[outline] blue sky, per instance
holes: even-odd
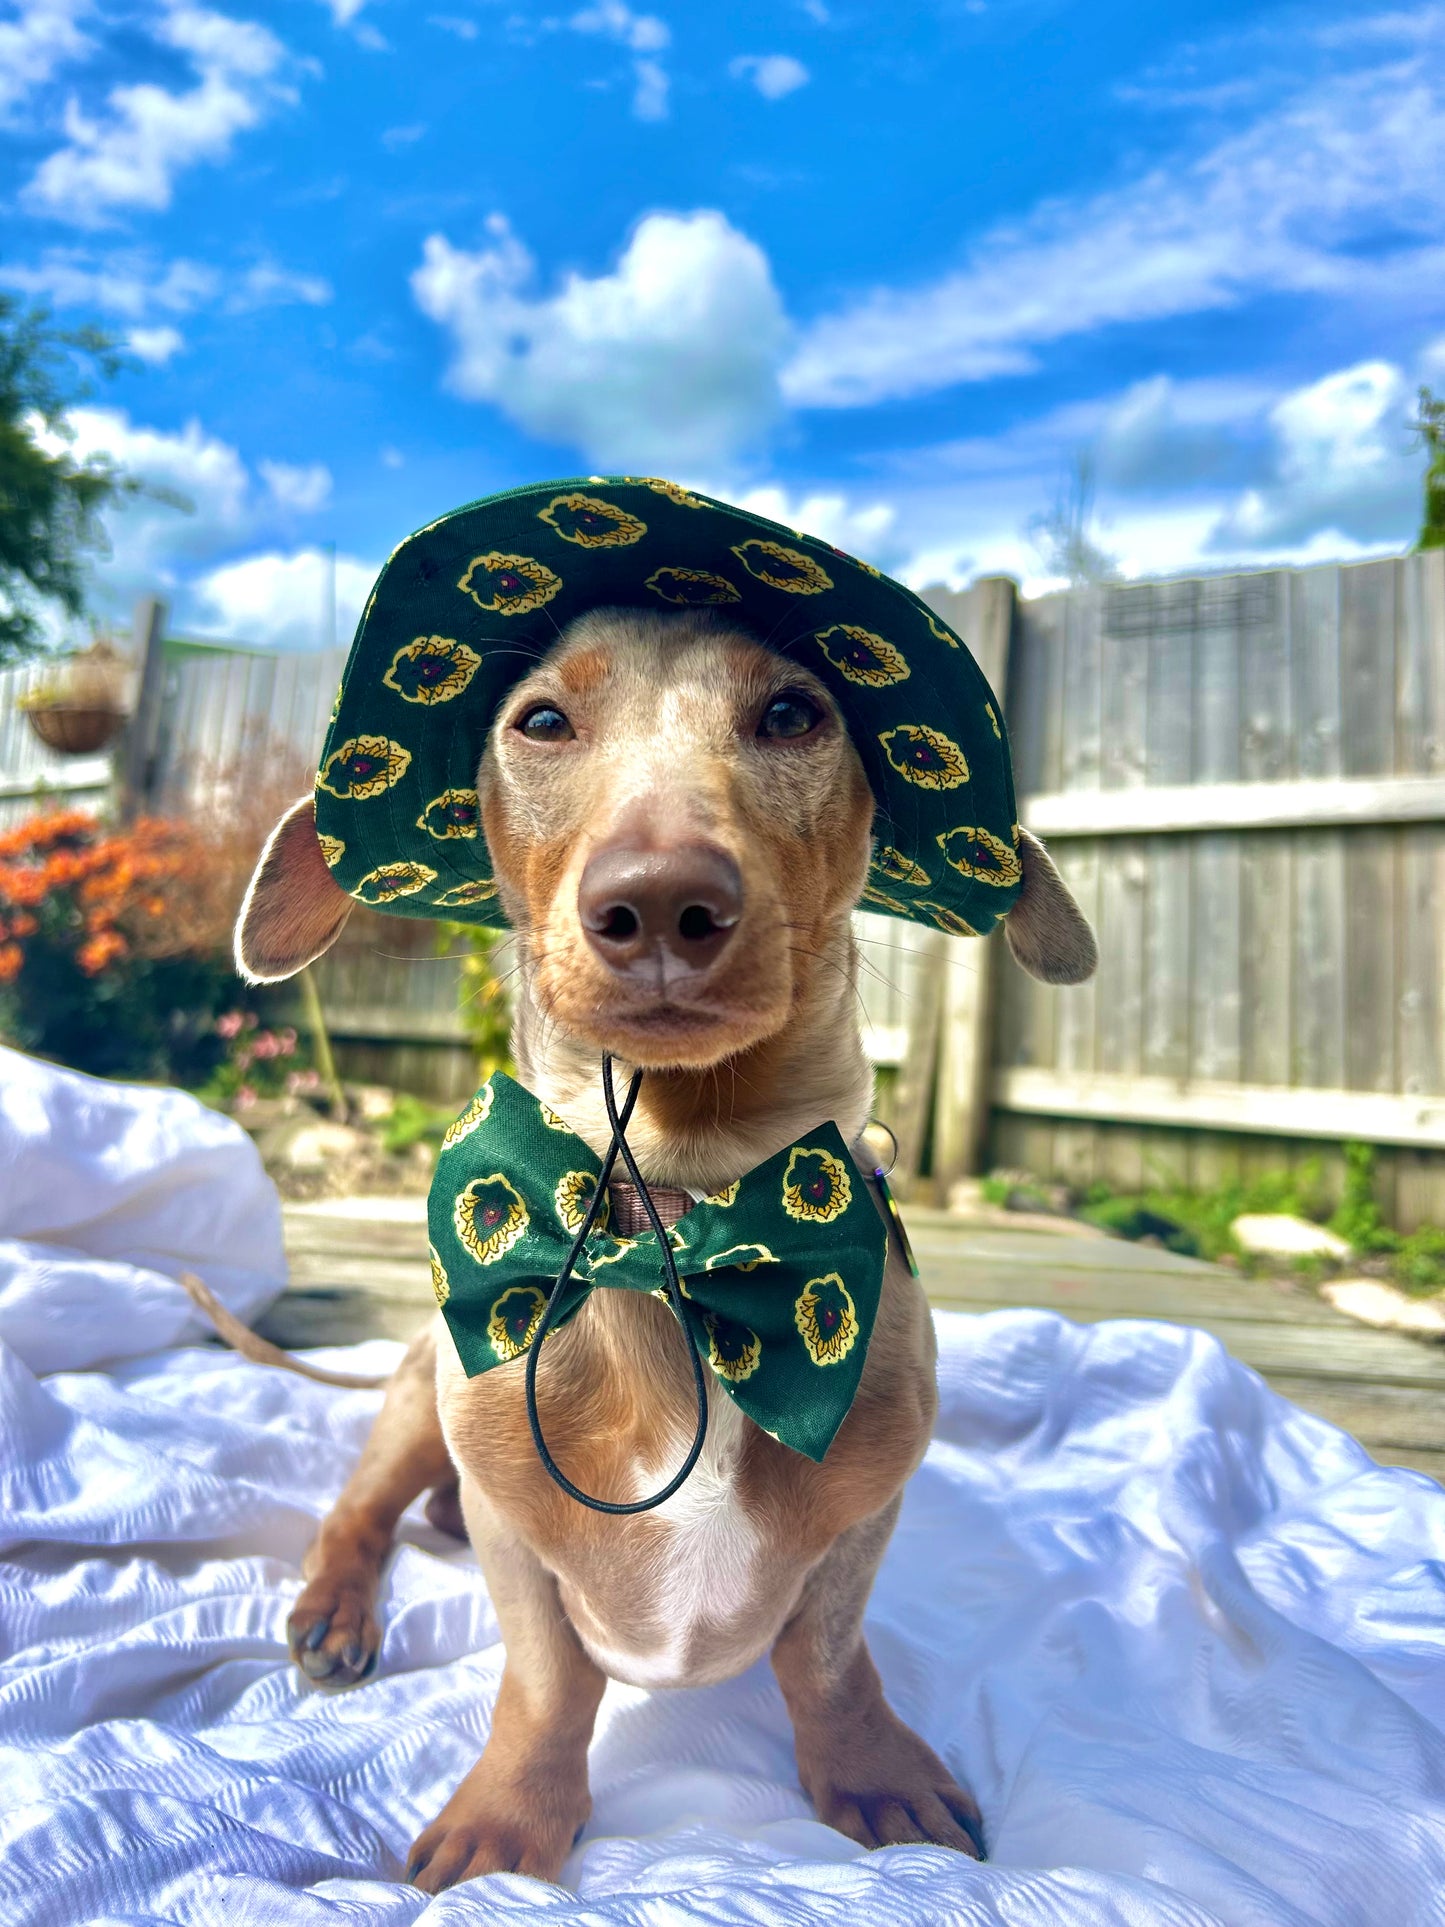
[[[1,281],[128,338],[138,364],[75,417],[77,441],[189,496],[193,514],[145,501],[116,516],[97,595],[119,610],[143,587],[163,587],[186,629],[291,644],[319,639],[324,544],[335,543],[343,631],[387,551],[412,528],[475,496],[528,480],[607,470],[670,474],[841,542],[917,584],[1006,569],[1035,589],[1048,580],[1031,525],[1082,450],[1094,462],[1100,539],[1130,574],[1363,555],[1405,546],[1414,531],[1420,463],[1405,428],[1418,380],[1445,384],[1445,7],[1075,4],[1070,0],[719,0],[705,8],[590,0],[553,10],[501,0],[300,0],[217,9],[194,0],[0,0]]]

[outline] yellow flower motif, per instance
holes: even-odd
[[[860,1330],[855,1305],[839,1273],[832,1272],[807,1282],[795,1303],[795,1324],[814,1363],[822,1367],[840,1362],[852,1349]]]
[[[494,879],[474,879],[451,887],[436,898],[436,907],[466,907],[497,896],[497,887]]]
[[[773,542],[752,538],[732,547],[732,552],[752,576],[774,587],[795,594],[808,595],[820,593],[833,587],[832,579],[817,561],[801,552]]]
[[[970,781],[969,766],[961,748],[942,732],[921,724],[904,724],[880,733],[879,738],[891,766],[907,781],[919,787],[938,790],[950,789]]]
[[[592,1202],[596,1184],[596,1174],[584,1171],[572,1171],[563,1175],[554,1192],[554,1205],[559,1220],[568,1232],[574,1233],[581,1228]],[[609,1217],[610,1202],[605,1194],[593,1227],[598,1231],[604,1231]]]
[[[775,1262],[775,1256],[768,1247],[760,1243],[747,1243],[733,1246],[705,1261],[703,1269],[708,1272],[721,1269],[736,1269],[746,1272],[755,1271],[761,1264]]]
[[[647,477],[625,478],[636,481],[670,500],[676,505],[696,509],[704,508],[707,504],[701,499],[693,495],[677,484],[660,478]]]
[[[484,610],[509,615],[527,613],[548,603],[563,586],[561,578],[539,561],[523,556],[492,552],[472,559],[457,586]]]
[[[920,887],[929,887],[931,878],[921,865],[894,847],[885,845],[879,847],[874,853],[870,867],[886,880],[895,883],[905,883]]]
[[[364,735],[347,740],[328,757],[316,780],[316,787],[342,800],[365,800],[382,794],[404,775],[411,762],[411,751],[387,737]]]
[[[925,612],[925,619],[930,630],[935,637],[950,647],[956,649],[960,646],[958,639],[948,628],[940,624],[932,615]]]
[[[500,1172],[471,1181],[455,1199],[453,1217],[456,1233],[463,1246],[478,1263],[485,1266],[497,1261],[524,1235],[529,1222],[529,1214],[524,1199]]]
[[[428,802],[423,813],[417,820],[417,825],[438,840],[455,839],[473,839],[477,836],[479,819],[479,803],[475,789],[449,788]]]
[[[1000,838],[982,827],[960,826],[936,836],[936,840],[950,865],[964,875],[1000,887],[1010,887],[1021,879],[1022,867],[1017,852]]]
[[[611,1249],[595,1249],[589,1244],[587,1255],[588,1265],[591,1270],[618,1262],[637,1246],[640,1241],[637,1237],[623,1237],[608,1233]]]
[[[705,1311],[703,1317],[709,1340],[708,1362],[715,1373],[730,1383],[736,1384],[748,1378],[757,1368],[761,1355],[762,1345],[759,1336],[745,1325]]]
[[[740,1181],[736,1181],[714,1193],[705,1195],[702,1201],[710,1205],[721,1208],[729,1207],[735,1202],[740,1190]]]
[[[382,681],[408,702],[429,705],[445,703],[461,693],[467,688],[482,660],[480,653],[454,639],[434,635],[418,637],[397,651]]]
[[[539,1102],[539,1110],[543,1121],[547,1128],[560,1132],[568,1132],[570,1128],[565,1120],[547,1106]]]
[[[881,636],[855,625],[839,624],[815,634],[814,639],[823,654],[849,682],[869,687],[885,687],[905,680],[911,674],[906,659],[891,643]]]
[[[782,1204],[790,1217],[827,1224],[842,1215],[851,1202],[851,1181],[845,1163],[823,1148],[794,1146],[783,1179]]]
[[[1021,825],[1016,821],[1011,827],[1011,837],[1012,843],[1015,849],[1019,847],[1021,839]]]
[[[1002,731],[992,703],[985,703],[985,710],[996,738],[1002,740]]]
[[[431,1281],[438,1307],[444,1307],[450,1297],[450,1284],[444,1267],[434,1247],[429,1242],[428,1247]]]
[[[446,1130],[439,1149],[444,1153],[463,1139],[487,1120],[493,1107],[494,1095],[491,1080],[488,1079],[465,1108]]]
[[[490,1308],[487,1332],[493,1351],[501,1362],[508,1362],[522,1355],[528,1350],[545,1310],[546,1299],[539,1287],[515,1284],[499,1295]]]
[[[337,718],[345,691],[345,682],[343,681],[338,684],[329,715],[329,722],[334,724]]]
[[[906,917],[911,914],[910,909],[896,898],[870,884],[863,887],[860,902],[882,912]]]
[[[363,876],[350,892],[354,898],[370,906],[379,906],[416,893],[436,878],[437,872],[428,866],[414,861],[399,861],[377,867]]]
[[[346,846],[344,841],[332,835],[318,832],[318,843],[323,859],[328,867],[335,867],[345,853]]]
[[[539,519],[551,526],[563,540],[587,548],[630,546],[647,533],[647,525],[618,506],[601,499],[580,493],[573,493],[554,498],[547,508],[539,512]]]
[[[935,926],[946,933],[962,937],[975,937],[980,933],[957,912],[949,907],[930,900],[920,900],[913,906],[917,910],[926,912]]]
[[[724,577],[710,572],[684,567],[663,567],[655,571],[643,585],[668,603],[689,606],[713,606],[737,603],[742,599],[735,586]]]

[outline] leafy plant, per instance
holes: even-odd
[[[1420,550],[1445,547],[1445,398],[1436,397],[1428,386],[1419,388],[1417,415],[1411,427],[1428,454],[1424,483],[1423,517],[1417,545]]]
[[[497,972],[497,952],[507,934],[470,923],[445,922],[437,927],[437,953],[446,956],[460,949],[459,1009],[464,1028],[477,1060],[479,1082],[498,1069],[510,1069],[510,1009],[503,978]]]
[[[1401,1237],[1384,1224],[1375,1195],[1375,1150],[1367,1144],[1352,1142],[1345,1144],[1345,1177],[1340,1204],[1329,1220],[1330,1228],[1357,1250],[1364,1252],[1386,1252],[1398,1249]]]
[[[402,1155],[420,1142],[438,1145],[453,1119],[453,1111],[427,1102],[411,1094],[397,1094],[393,1108],[382,1129],[382,1145],[389,1155]]]
[[[94,328],[58,329],[45,309],[28,306],[11,294],[0,293],[0,665],[37,651],[43,634],[39,611],[49,602],[73,618],[85,610],[85,559],[108,547],[101,510],[140,491],[188,509],[185,499],[129,478],[105,456],[76,459],[69,411],[93,390],[96,375],[111,378],[125,363],[112,338]]]

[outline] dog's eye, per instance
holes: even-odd
[[[775,739],[798,738],[811,732],[822,719],[822,711],[811,697],[799,690],[785,690],[772,700],[762,716],[758,730],[759,737]]]
[[[519,732],[531,740],[553,742],[574,739],[575,732],[565,715],[554,706],[545,704],[530,709],[520,720],[516,726]]]

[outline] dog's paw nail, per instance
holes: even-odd
[[[353,1672],[358,1671],[361,1665],[363,1654],[363,1646],[359,1640],[352,1640],[345,1648],[341,1656],[342,1663],[346,1670]]]
[[[326,1635],[329,1622],[323,1618],[314,1625],[306,1636],[305,1643],[306,1649],[313,1652],[319,1647]]]
[[[333,1662],[328,1656],[307,1651],[302,1654],[300,1660],[301,1671],[309,1678],[315,1680],[322,1680],[328,1677],[333,1667]]]

